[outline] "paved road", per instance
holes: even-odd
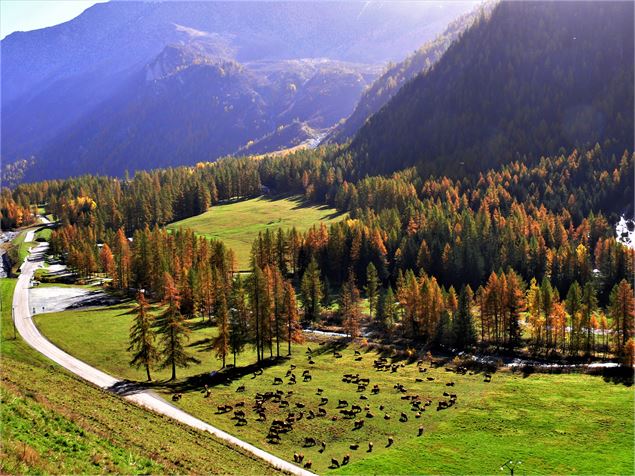
[[[34,241],[35,232],[36,231],[32,229],[28,231],[27,232],[24,239],[24,243],[29,243]]]
[[[41,335],[32,320],[28,294],[29,284],[35,270],[42,265],[44,253],[48,247],[48,243],[42,243],[31,250],[30,261],[25,261],[15,288],[13,303],[16,328],[25,341],[35,349],[47,357],[84,379],[104,389],[112,388],[124,384],[114,377],[88,365],[61,350]],[[200,420],[181,410],[149,391],[143,391],[138,393],[123,397],[130,401],[161,414],[168,416],[185,424],[203,431],[207,431],[217,437],[243,449],[268,462],[274,467],[295,475],[309,476],[313,474],[237,438]]]

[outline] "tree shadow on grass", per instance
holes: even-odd
[[[288,361],[288,357],[276,357],[265,359],[259,363],[255,363],[247,366],[235,367],[227,367],[223,370],[216,372],[197,374],[180,381],[172,382],[164,382],[161,386],[166,387],[175,392],[181,392],[202,391],[205,385],[211,388],[219,385],[228,386],[234,381],[239,380],[248,375],[252,375],[252,381],[267,379],[260,371],[272,367],[276,366]]]

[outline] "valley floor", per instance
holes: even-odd
[[[201,322],[194,322],[188,350],[202,361],[199,365],[179,370],[177,382],[167,382],[168,372],[155,372],[154,389],[168,398],[176,391],[184,395],[176,405],[207,422],[289,461],[297,451],[313,462],[313,471],[364,474],[490,474],[498,471],[500,464],[509,459],[523,461],[521,474],[628,474],[634,465],[632,413],[634,399],[632,388],[584,374],[555,375],[539,374],[524,375],[506,370],[495,373],[492,382],[486,384],[481,373],[461,375],[425,363],[426,373],[419,372],[416,364],[395,358],[394,363],[401,365],[395,373],[373,370],[373,363],[380,355],[370,347],[333,340],[313,340],[294,346],[292,358],[269,361],[262,375],[256,377],[247,366],[255,360],[251,350],[241,354],[236,371],[225,371],[212,378],[209,372],[220,369],[220,362],[213,357],[208,345],[216,330]],[[143,371],[137,371],[127,366],[126,339],[131,320],[130,307],[125,303],[110,308],[71,311],[37,316],[37,323],[44,334],[60,347],[90,364],[121,377],[144,381]],[[278,404],[267,403],[267,422],[258,422],[252,408],[255,392],[277,391],[294,392],[287,398],[291,408],[279,408]],[[278,444],[270,444],[265,438],[272,420],[301,412],[305,415]],[[337,404],[339,399],[368,408],[374,417],[368,418],[365,410],[354,419],[365,419],[364,428],[353,431],[354,420],[342,417]],[[394,387],[402,383],[409,392],[433,402],[419,418]],[[248,423],[238,427],[232,413],[218,414],[217,405],[235,405],[244,400]],[[359,393],[356,385],[341,382],[344,372],[370,378],[369,389]],[[446,400],[444,392],[457,394],[457,404],[449,409],[436,411],[437,402]],[[326,442],[326,451],[319,453],[319,446],[303,447],[305,436]],[[285,376],[291,364],[296,365],[297,385],[291,385]],[[350,454],[351,463],[338,469],[331,466],[332,457],[341,462],[345,454]],[[318,408],[326,409],[327,417],[306,418],[310,409],[317,413]],[[307,362],[306,346],[313,348],[313,366]],[[311,382],[303,382],[301,376],[305,369],[313,375]],[[212,389],[209,399],[204,397],[203,386],[206,382]],[[380,389],[379,395],[371,395],[370,390],[376,383]],[[273,385],[274,376],[283,378],[283,385]],[[417,437],[419,424],[426,430],[423,437]],[[399,422],[401,411],[407,415],[408,422]],[[325,406],[319,405],[322,395],[330,400]],[[390,448],[386,446],[389,435],[396,441]],[[342,358],[333,357],[334,347],[342,353]],[[373,452],[367,452],[369,440],[374,443]],[[325,390],[321,396],[316,395],[318,387]],[[236,391],[244,384],[244,393]],[[364,393],[369,400],[359,399]]]
[[[276,472],[272,468],[248,454],[215,438],[133,405],[112,394],[84,382],[48,360],[32,349],[19,337],[14,338],[12,326],[10,305],[2,305],[2,360],[0,385],[2,434],[2,444],[0,452],[0,471],[4,474],[87,474],[105,473],[122,474],[177,473],[200,474],[270,474]],[[0,284],[2,303],[11,303],[16,279],[1,279]]]

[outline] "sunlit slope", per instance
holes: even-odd
[[[257,198],[215,206],[209,209],[206,213],[170,224],[167,228],[176,229],[180,227],[189,228],[199,234],[212,238],[221,240],[236,253],[237,263],[240,270],[248,269],[249,263],[249,256],[252,244],[259,232],[263,232],[268,229],[276,231],[280,228],[286,230],[294,227],[299,231],[307,230],[314,225],[323,222],[327,224],[343,219],[346,215],[339,213],[334,209],[327,206],[308,203],[300,196],[295,196],[283,198],[270,198],[262,196]]]

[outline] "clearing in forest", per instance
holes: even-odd
[[[259,232],[263,232],[268,229],[276,231],[280,228],[286,230],[294,227],[299,231],[304,231],[321,222],[328,224],[343,219],[347,215],[325,205],[313,204],[309,203],[300,195],[280,198],[262,196],[251,199],[216,205],[212,207],[205,213],[176,222],[168,225],[168,229],[188,228],[201,235],[211,238],[221,240],[236,253],[238,270],[246,270],[249,266],[249,257],[252,244]]]

